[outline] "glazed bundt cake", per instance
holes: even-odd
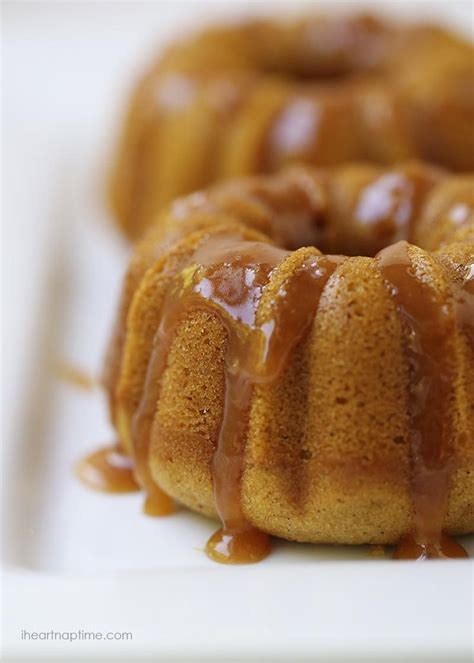
[[[132,97],[110,183],[110,204],[121,228],[131,238],[137,238],[152,222],[157,211],[177,196],[202,188],[217,180],[231,176],[273,172],[290,163],[302,162],[325,167],[356,160],[388,164],[419,157],[457,171],[474,170],[474,51],[471,45],[439,28],[421,25],[406,27],[384,22],[370,16],[326,17],[284,23],[261,21],[210,29],[170,47],[141,79]]]
[[[223,526],[208,543],[208,554],[220,561],[256,561],[269,551],[268,534],[295,541],[348,544],[396,544],[398,557],[461,556],[464,550],[447,535],[473,532],[474,526],[474,175],[454,176],[414,161],[389,169],[372,165],[348,165],[325,171],[296,166],[275,176],[259,176],[228,182],[174,202],[137,245],[125,279],[118,318],[107,362],[106,386],[122,452],[135,461],[137,480],[147,493],[146,512],[169,513],[173,508],[172,498],[194,510],[221,519]]]

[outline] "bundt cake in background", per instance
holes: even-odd
[[[203,514],[220,517],[224,527],[208,541],[208,554],[219,561],[254,561],[268,554],[268,534],[296,541],[348,544],[398,544],[397,557],[454,557],[465,551],[447,535],[474,532],[474,176],[452,174],[418,162],[409,162],[390,169],[372,165],[346,165],[329,170],[294,167],[273,176],[256,176],[224,183],[173,202],[136,246],[124,283],[121,304],[107,362],[106,385],[122,451],[136,462],[136,479],[148,494],[146,509],[149,513],[170,513],[173,499]]]
[[[175,197],[196,190],[224,177],[273,172],[296,160],[319,166],[331,166],[352,160],[389,164],[412,158],[422,158],[457,171],[474,170],[474,52],[471,45],[437,27],[423,25],[403,26],[368,16],[343,17],[327,15],[290,22],[255,21],[233,26],[211,28],[171,46],[140,80],[133,94],[110,180],[110,204],[119,225],[132,240],[138,237],[153,221],[156,212]]]

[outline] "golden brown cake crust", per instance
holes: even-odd
[[[436,303],[452,302],[454,291],[474,273],[474,176],[455,177],[419,163],[407,163],[392,169],[354,164],[327,171],[300,168],[272,177],[257,177],[223,185],[175,202],[136,250],[126,282],[121,318],[121,348],[114,356],[115,381],[109,384],[115,419],[125,448],[134,455],[130,432],[134,413],[142,394],[154,336],[172,280],[196,246],[225,231],[246,241],[287,243],[296,249],[298,231],[320,249],[350,253],[351,243],[366,254],[350,257],[338,266],[325,286],[309,333],[298,343],[284,371],[272,383],[256,385],[251,403],[241,484],[242,509],[249,523],[265,532],[297,541],[340,543],[393,543],[413,529],[413,507],[410,492],[411,463],[409,402],[410,380],[401,319],[377,261],[372,256],[384,245],[403,238],[415,242],[406,249],[417,276]],[[153,478],[168,494],[190,508],[210,516],[216,515],[213,491],[213,460],[223,414],[227,333],[221,318],[211,310],[189,310],[173,333],[159,395],[150,425],[149,460]],[[471,385],[474,368],[474,345],[464,326],[458,326],[449,337],[449,361],[454,377],[448,415],[452,418],[449,494],[444,530],[458,535],[474,531],[474,392]],[[286,280],[308,257],[321,255],[317,248],[300,248],[290,252],[273,271],[258,306],[256,323],[266,315]]]
[[[322,167],[358,160],[387,164],[419,157],[458,171],[474,170],[474,56],[472,46],[446,31],[427,25],[400,26],[368,16],[320,16],[284,23],[261,21],[212,28],[180,40],[165,51],[142,78],[132,97],[110,180],[110,204],[121,228],[131,238],[137,238],[153,221],[154,214],[176,197],[207,186],[222,178],[273,172],[290,163],[303,162]]]

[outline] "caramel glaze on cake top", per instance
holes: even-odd
[[[398,557],[462,556],[465,552],[447,535],[473,532],[474,393],[471,386],[474,364],[474,176],[453,176],[415,162],[391,169],[353,164],[332,170],[294,169],[272,177],[263,176],[230,183],[176,201],[137,247],[126,277],[117,324],[107,364],[107,382],[113,419],[125,452],[135,459],[137,480],[168,513],[169,496],[195,510],[221,519],[223,526],[208,542],[208,553],[219,561],[255,561],[269,553],[268,534],[299,541],[356,544],[399,544]]]
[[[474,51],[471,45],[437,27],[422,25],[404,26],[383,22],[371,16],[339,17],[326,16],[285,23],[262,21],[209,29],[171,45],[144,76],[132,96],[110,182],[110,204],[120,226],[130,238],[137,238],[153,221],[154,214],[174,198],[206,186],[219,179],[243,175],[274,172],[289,163],[302,162],[324,167],[359,160],[388,164],[419,157],[457,171],[474,170]]]

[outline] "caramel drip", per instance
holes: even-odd
[[[210,238],[197,249],[179,273],[167,296],[163,309],[161,321],[153,342],[153,350],[149,363],[142,398],[132,421],[132,436],[137,467],[137,478],[149,493],[156,485],[151,474],[149,463],[149,447],[153,421],[160,395],[162,379],[175,328],[190,310],[202,309],[211,310],[221,317],[228,331],[232,328],[228,318],[238,323],[238,332],[242,337],[249,334],[249,325],[253,325],[254,308],[247,303],[254,300],[256,306],[271,269],[288,253],[268,245],[257,243],[243,243],[240,237],[229,236]],[[220,292],[214,288],[214,296],[212,300],[206,296],[214,284],[212,278],[218,279],[220,274]],[[246,301],[239,290],[243,284],[246,294]]]
[[[409,413],[410,417],[411,491],[414,513],[414,533],[401,541],[395,553],[395,558],[415,558],[460,556],[459,546],[442,533],[448,498],[451,443],[453,432],[451,407],[454,381],[453,368],[449,358],[451,354],[449,342],[456,324],[454,310],[449,301],[439,302],[434,293],[417,274],[410,258],[410,244],[402,241],[383,250],[376,256],[383,276],[389,287],[404,329],[404,347],[410,371]]]
[[[145,480],[143,484],[146,490],[146,495],[143,507],[143,511],[146,515],[154,517],[161,517],[171,515],[177,511],[173,499],[157,486],[156,483],[152,482],[150,471],[148,469],[145,475],[144,473]]]
[[[104,447],[90,454],[76,464],[76,474],[81,481],[90,488],[99,491],[113,493],[125,493],[138,491],[140,488],[134,477],[134,470],[133,461],[126,455],[121,450],[118,444]]]
[[[214,491],[216,507],[223,525],[208,541],[207,552],[213,560],[224,563],[245,563],[258,561],[269,553],[268,537],[250,525],[244,515],[241,500],[241,479],[244,467],[245,442],[249,420],[251,400],[254,385],[274,382],[284,369],[291,352],[311,326],[324,286],[343,258],[336,256],[315,256],[305,261],[293,271],[280,287],[278,294],[272,301],[271,310],[263,316],[263,320],[255,324],[256,308],[253,313],[254,325],[250,335],[243,340],[229,327],[229,345],[226,358],[226,384],[224,413],[213,463]],[[255,300],[249,299],[247,305],[255,306]],[[213,286],[219,290],[219,282]]]
[[[147,485],[153,481],[149,467],[149,449],[151,430],[159,399],[163,375],[175,328],[190,310],[205,310],[217,315],[225,327],[228,337],[224,361],[225,379],[225,395],[223,412],[212,467],[215,504],[223,526],[210,539],[207,545],[208,555],[214,560],[225,563],[255,563],[270,552],[269,536],[255,528],[246,519],[241,502],[241,480],[244,467],[246,441],[252,395],[255,384],[270,383],[280,375],[292,350],[310,327],[325,284],[343,258],[315,255],[306,259],[283,280],[277,294],[262,313],[258,315],[260,301],[274,269],[288,256],[288,252],[263,243],[241,241],[239,237],[211,237],[199,247],[177,277],[165,301],[161,321],[154,340],[154,347],[148,368],[142,399],[133,420],[132,433],[140,482]]]

